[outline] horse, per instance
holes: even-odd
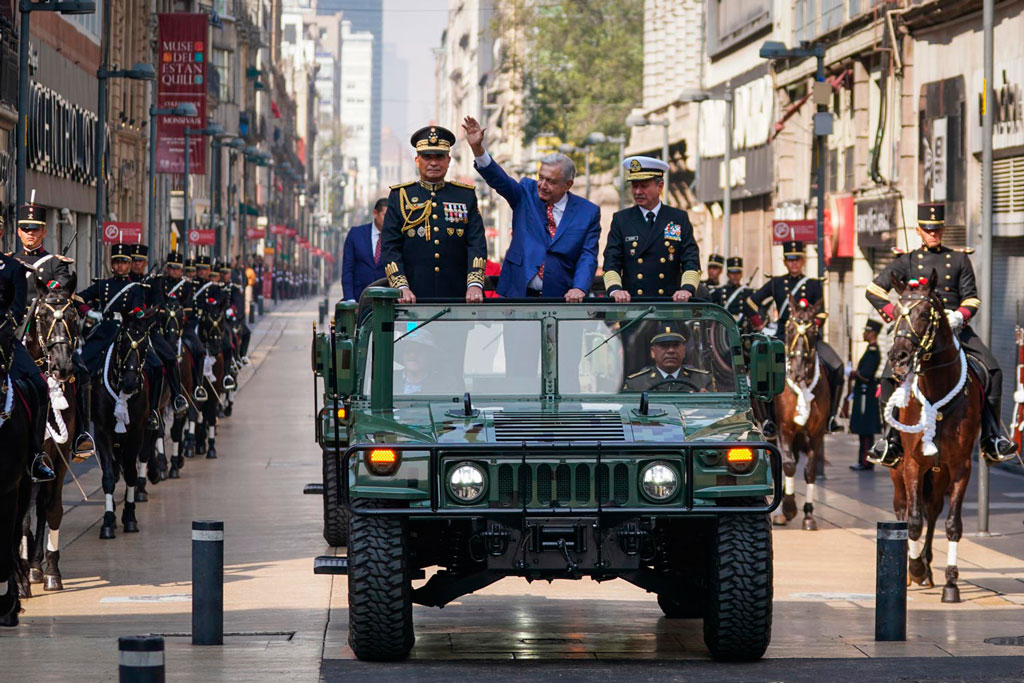
[[[17,346],[17,326],[12,315],[8,311],[0,317],[0,442],[3,446],[0,456],[0,626],[18,626],[21,608],[19,590],[27,597],[30,593],[27,566],[21,555],[23,523],[32,483],[27,471],[33,452],[33,418],[27,397],[34,394],[34,390],[25,387],[11,378],[15,350]]]
[[[816,316],[822,312],[823,301],[811,306],[803,299],[796,303],[790,295],[789,308],[791,313],[786,325],[787,376],[785,389],[775,400],[775,419],[779,429],[779,446],[783,455],[784,497],[781,511],[772,518],[775,526],[784,526],[797,515],[794,489],[796,466],[801,455],[805,455],[804,476],[807,487],[804,506],[803,530],[817,530],[817,522],[813,515],[816,481],[819,464],[823,457],[823,446],[830,405],[830,387],[823,365],[816,352],[819,333]]]
[[[215,435],[219,409],[222,405],[223,395],[226,391],[225,382],[226,366],[223,349],[225,337],[225,311],[221,308],[212,305],[200,310],[197,334],[204,348],[202,383],[208,390],[209,399],[202,404],[197,427],[195,454],[205,454],[208,459],[216,458]]]
[[[909,568],[907,580],[929,588],[934,585],[931,572],[932,544],[936,520],[949,493],[949,510],[945,526],[948,548],[942,602],[959,602],[957,551],[962,532],[962,505],[970,479],[972,450],[980,432],[984,400],[984,389],[979,375],[970,364],[946,318],[942,300],[936,293],[938,274],[934,269],[929,278],[902,282],[893,277],[892,286],[900,297],[895,309],[894,341],[888,356],[893,374],[900,384],[885,408],[886,420],[901,432],[904,457],[890,472],[894,487],[894,510],[898,519],[908,521]]]
[[[29,578],[32,583],[43,583],[43,591],[58,591],[64,589],[59,564],[59,532],[63,515],[63,485],[73,453],[73,439],[79,419],[75,392],[84,389],[75,385],[74,351],[77,346],[81,331],[81,319],[72,298],[75,285],[73,276],[67,287],[48,288],[37,279],[37,291],[44,292],[37,300],[26,339],[28,352],[44,370],[50,392],[49,411],[43,448],[50,458],[56,475],[54,480],[33,485],[29,505],[35,509],[35,530],[29,529],[29,517],[25,519],[25,535],[28,544]],[[45,556],[43,541],[46,531]]]
[[[194,386],[193,371],[194,359],[189,345],[184,342],[185,318],[183,307],[175,296],[171,295],[166,299],[164,307],[160,310],[158,326],[161,332],[176,351],[179,365],[182,392],[190,402],[188,410],[184,414],[176,415],[170,405],[165,406],[162,412],[162,427],[156,442],[156,449],[159,457],[163,458],[169,449],[169,464],[168,477],[172,479],[180,478],[180,471],[184,465],[183,449],[187,426],[194,421],[198,414],[193,395]],[[169,440],[166,431],[166,425],[170,425]]]
[[[102,470],[102,483],[105,496],[105,510],[99,536],[103,540],[115,538],[116,521],[113,495],[119,474],[124,476],[126,488],[122,522],[125,533],[137,533],[139,528],[135,512],[135,495],[138,478],[138,462],[146,430],[146,417],[150,411],[144,368],[149,342],[149,329],[155,322],[155,310],[138,311],[125,316],[113,342],[107,350],[100,381],[94,382],[93,395],[96,446]]]

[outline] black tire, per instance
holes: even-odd
[[[721,514],[717,521],[717,532],[713,552],[707,612],[704,621],[704,641],[713,658],[720,661],[752,661],[762,657],[770,642],[772,621],[773,579],[773,560],[771,523],[767,514]]]
[[[342,502],[337,477],[337,459],[324,450],[323,455],[323,536],[326,542],[332,546],[338,547],[345,546],[348,541],[349,511]]]
[[[349,599],[349,644],[359,659],[373,661],[395,661],[405,659],[414,644],[410,573],[408,563],[405,525],[400,518],[353,515],[350,520],[348,589]],[[381,507],[394,504],[389,501],[358,501],[359,507]]]
[[[704,595],[699,593],[658,594],[658,604],[667,619],[698,619],[703,617],[705,612]]]

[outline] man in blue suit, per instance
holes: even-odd
[[[347,235],[344,246],[342,264],[342,276],[344,299],[357,301],[364,289],[372,283],[385,277],[385,266],[382,256],[381,229],[387,209],[387,198],[380,198],[374,205],[372,223],[353,227]]]
[[[512,241],[506,253],[497,289],[499,295],[507,297],[539,296],[564,298],[568,302],[580,302],[591,287],[597,266],[597,254],[600,231],[600,208],[584,198],[569,193],[575,176],[575,167],[569,158],[561,154],[553,154],[542,159],[538,182],[529,177],[516,182],[487,154],[483,144],[485,131],[473,117],[466,117],[463,126],[475,158],[475,167],[487,183],[507,200],[513,211]]]

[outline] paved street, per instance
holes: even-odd
[[[652,596],[625,583],[561,582],[550,584],[508,579],[441,609],[415,607],[417,643],[407,664],[373,665],[355,661],[346,644],[346,577],[312,576],[312,558],[331,551],[321,539],[319,498],[302,495],[303,484],[320,478],[319,454],[312,433],[312,383],[309,368],[309,338],[317,301],[279,304],[254,330],[252,365],[244,370],[233,416],[218,429],[218,461],[188,460],[181,479],[150,488],[150,502],[139,506],[140,533],[102,542],[96,537],[102,510],[98,469],[90,463],[78,473],[90,500],[84,503],[73,484],[65,488],[68,510],[61,536],[65,591],[26,600],[20,628],[0,632],[0,681],[113,680],[117,677],[117,636],[152,632],[166,636],[168,680],[292,681],[437,680],[488,675],[513,680],[556,678],[560,680],[823,680],[825,673],[833,680],[1022,680],[1021,647],[984,642],[1024,635],[1024,547],[1021,522],[1024,476],[993,472],[993,538],[966,538],[959,547],[963,604],[941,605],[940,588],[910,591],[907,643],[873,642],[874,521],[891,518],[887,473],[851,473],[846,466],[854,460],[850,437],[832,439],[828,480],[820,488],[818,533],[786,528],[775,532],[775,614],[772,644],[763,663],[739,667],[711,663],[701,641],[700,621],[666,621]],[[190,520],[220,519],[225,521],[225,646],[193,647],[190,643]],[[964,528],[975,529],[975,508],[968,508]],[[945,540],[938,538],[935,557],[945,557]]]

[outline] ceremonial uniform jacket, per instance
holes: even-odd
[[[110,278],[97,280],[91,286],[80,292],[79,296],[83,302],[85,310],[97,309],[103,312],[105,320],[112,320],[116,314],[123,315],[136,308],[141,308],[145,306],[145,286],[140,283],[133,282],[127,277],[114,276]],[[130,289],[123,294],[119,292],[131,285]],[[107,306],[113,301],[113,305],[108,310]]]
[[[39,293],[35,280],[36,273],[46,286],[51,281],[56,280],[63,288],[68,288],[74,275],[71,266],[73,259],[57,254],[51,254],[41,247],[33,250],[21,249],[12,257],[26,267],[25,273],[28,284],[26,291],[26,306],[31,307]]]
[[[155,276],[143,276],[131,274],[128,276],[132,281],[146,286],[144,293],[146,308],[161,308],[164,304],[164,297],[162,288],[154,285],[158,284],[155,280]]]
[[[214,310],[225,307],[226,295],[223,288],[220,283],[209,281],[204,282],[198,281],[194,283],[195,287],[195,291],[192,297],[192,310],[197,314],[205,310]]]
[[[774,302],[778,315],[776,337],[782,339],[785,335],[785,327],[791,312],[788,305],[784,306],[790,294],[797,303],[801,299],[806,299],[808,304],[812,306],[823,299],[823,291],[822,280],[815,278],[809,278],[797,288],[797,284],[806,277],[802,274],[794,276],[788,274],[783,276],[771,276],[767,282],[759,289],[751,294],[746,301],[748,315],[754,316],[759,314],[759,308],[767,302]],[[817,317],[822,321],[828,316],[822,311]]]
[[[852,406],[850,414],[850,432],[857,434],[877,434],[882,431],[882,427],[876,390],[878,385],[876,375],[881,362],[881,353],[876,343],[868,346],[858,363],[853,387]]]
[[[865,293],[870,302],[888,323],[894,319],[892,312],[893,307],[888,297],[893,275],[900,281],[931,277],[934,269],[937,275],[934,291],[941,297],[945,310],[960,310],[964,317],[965,323],[976,315],[981,303],[978,294],[974,271],[968,255],[974,251],[969,249],[959,250],[940,245],[934,248],[923,247],[908,253],[899,254],[874,280]]]
[[[175,279],[165,274],[151,277],[149,282],[152,288],[157,289],[164,302],[172,296],[178,300],[186,311],[191,310],[192,302],[196,287],[192,281],[183,277]]]
[[[679,381],[669,381],[669,378],[663,376],[656,366],[649,366],[631,375],[626,379],[623,390],[632,392],[653,391],[691,391],[705,389],[710,381],[710,374],[704,371],[688,370],[684,367],[680,368],[676,376]]]
[[[724,284],[710,291],[710,298],[711,302],[724,307],[731,314],[737,318],[745,313],[746,301],[755,291],[742,285],[737,285],[730,282]]]
[[[473,185],[454,182],[429,183],[415,181],[393,186],[389,195],[387,212],[381,229],[382,261],[391,287],[409,286],[417,297],[462,298],[470,285],[483,286],[486,257],[486,244],[483,225]]]
[[[9,255],[0,253],[0,312],[9,311],[13,314],[16,323],[20,324],[27,312],[26,297],[26,281],[21,266]]]
[[[699,282],[699,249],[694,239],[692,227],[686,211],[661,204],[652,229],[648,228],[644,210],[637,206],[617,212],[613,217],[604,253],[604,281],[608,294],[623,288],[633,296],[672,296],[679,288],[694,293]]]

